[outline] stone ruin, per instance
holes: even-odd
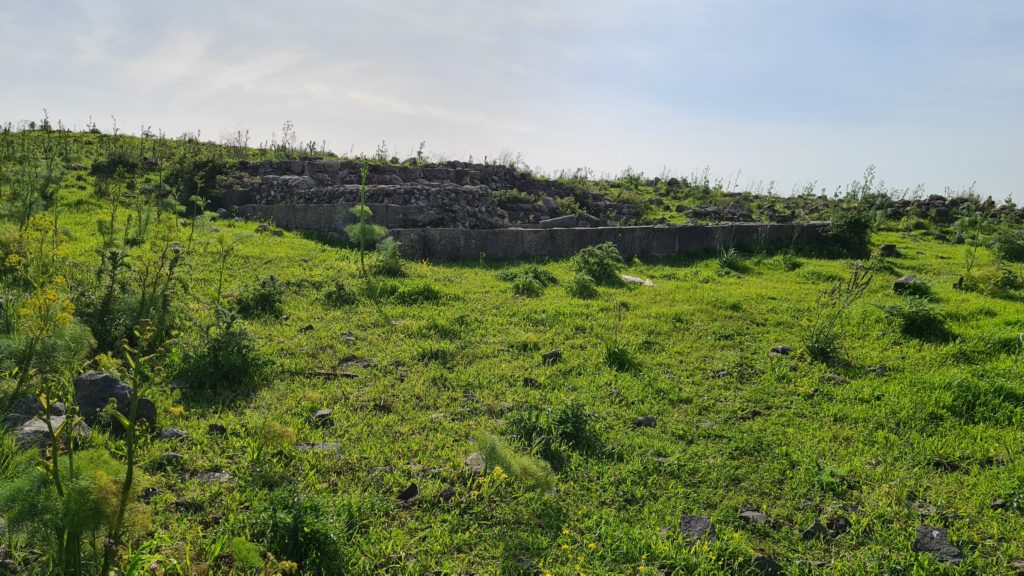
[[[625,257],[659,258],[713,250],[725,246],[752,247],[814,240],[828,223],[754,223],[740,216],[731,224],[634,226],[640,211],[633,205],[611,201],[602,194],[576,190],[562,182],[538,178],[509,166],[453,162],[437,165],[371,164],[366,179],[365,200],[372,213],[372,221],[389,229],[404,257],[443,260],[488,258],[527,259],[568,257],[584,247],[613,241]],[[362,162],[309,159],[239,163],[243,184],[224,194],[221,213],[272,223],[282,228],[344,238],[346,226],[355,222],[349,209],[360,202]],[[571,197],[585,212],[564,213],[558,200]]]
[[[601,194],[577,191],[558,181],[541,179],[509,166],[450,162],[437,165],[417,165],[409,163],[398,165],[370,164],[366,182],[366,204],[393,207],[392,222],[379,222],[393,228],[457,228],[490,229],[514,227],[593,227],[635,223],[638,213],[632,205],[610,201]],[[239,170],[252,178],[253,186],[229,192],[224,201],[225,207],[253,205],[302,204],[355,204],[359,202],[362,162],[312,159],[240,163]],[[586,215],[565,214],[559,208],[555,200],[569,197],[581,202],[586,209]],[[536,202],[498,202],[501,192],[518,191],[516,196],[537,198]]]

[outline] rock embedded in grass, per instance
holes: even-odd
[[[407,487],[398,493],[397,500],[401,503],[406,503],[414,499],[419,495],[419,491],[418,487],[416,483],[412,483]]]
[[[311,420],[314,425],[321,426],[327,426],[331,424],[333,419],[332,416],[332,410],[326,409],[320,409],[311,414]]]
[[[23,450],[34,448],[42,449],[51,446],[51,439],[49,429],[45,421],[38,418],[31,418],[14,431],[14,439],[17,446]],[[79,437],[88,437],[91,431],[86,423],[79,421],[75,427],[75,434]],[[52,416],[49,421],[54,430],[60,427],[65,421],[66,416]]]
[[[716,531],[711,521],[710,517],[699,515],[682,515],[679,522],[680,532],[689,538],[695,543],[701,540],[712,542],[717,539]]]
[[[805,540],[811,540],[817,538],[823,538],[828,534],[828,530],[823,523],[817,520],[810,526],[801,532],[801,537]]]
[[[225,435],[227,432],[227,428],[223,424],[214,422],[208,425],[207,430],[208,435]]]
[[[878,253],[879,257],[896,257],[898,254],[897,246],[894,244],[883,244],[879,246]]]
[[[769,522],[768,516],[758,510],[747,510],[739,513],[739,518],[746,523],[757,525],[763,525]]]
[[[774,576],[780,576],[785,574],[785,569],[773,559],[764,555],[758,554],[753,559],[752,564],[755,571],[759,574]]]
[[[183,439],[189,436],[188,432],[177,428],[164,428],[157,434],[157,439],[162,440]]]
[[[200,474],[196,477],[199,481],[210,484],[217,484],[227,482],[233,477],[230,474],[222,471],[212,471]]]
[[[924,525],[920,525],[916,530],[916,536],[912,546],[913,552],[928,553],[941,562],[956,564],[960,564],[963,558],[963,552],[948,540],[947,534],[945,529]]]
[[[911,274],[909,275],[905,275],[894,281],[893,290],[895,293],[900,294],[908,290],[910,287],[917,279],[916,275]]]
[[[550,365],[554,364],[558,362],[562,359],[562,354],[561,350],[557,349],[550,352],[546,353],[542,355],[542,360],[545,365]]]
[[[657,421],[655,417],[650,415],[637,416],[632,425],[636,428],[651,428],[656,427]]]
[[[132,388],[116,377],[99,372],[86,372],[74,380],[74,398],[82,416],[88,423],[94,423],[99,414],[106,408],[112,397],[116,402],[117,410],[127,418],[130,411]],[[139,399],[137,407],[137,420],[145,420],[151,428],[155,428],[157,421],[157,412],[155,404],[145,397]]]
[[[783,345],[773,347],[768,354],[773,357],[783,356],[787,356],[793,352],[793,348],[789,346]]]
[[[475,475],[482,475],[486,469],[486,462],[482,452],[474,452],[467,457],[464,462],[464,466]]]

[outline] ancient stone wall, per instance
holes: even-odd
[[[585,247],[609,241],[615,243],[625,258],[661,258],[687,254],[698,254],[724,247],[734,247],[750,250],[761,247],[788,246],[796,242],[814,243],[829,225],[822,222],[779,224],[741,223],[716,225],[525,229],[521,228],[489,229],[445,228],[401,228],[395,225],[403,221],[402,207],[391,205],[371,205],[376,223],[394,228],[389,232],[399,243],[403,257],[443,261],[485,258],[502,259],[536,259],[569,257]],[[279,205],[252,205],[240,207],[238,213],[247,218],[274,222],[278,226],[288,229],[311,231],[344,238],[344,227],[353,221],[345,205]]]

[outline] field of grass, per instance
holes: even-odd
[[[259,233],[258,224],[201,216],[195,220],[154,215],[151,237],[181,244],[176,331],[155,360],[150,396],[157,402],[159,428],[181,428],[188,437],[165,440],[146,434],[139,445],[135,520],[122,553],[126,573],[223,574],[295,572],[340,574],[773,574],[768,557],[788,574],[1007,574],[1024,555],[1024,352],[1024,300],[1018,290],[995,297],[951,287],[963,272],[965,247],[909,232],[876,232],[874,243],[896,243],[901,255],[875,264],[873,282],[842,318],[838,354],[824,361],[812,360],[805,347],[818,293],[850,275],[851,262],[765,254],[740,257],[725,267],[716,259],[627,263],[624,273],[654,281],[652,286],[600,287],[596,299],[575,299],[565,290],[573,275],[568,261],[540,263],[556,280],[535,297],[518,297],[502,274],[523,264],[406,262],[404,278],[366,280],[360,275],[357,251],[293,233]],[[183,367],[214,321],[215,309],[272,275],[283,289],[282,311],[238,320],[270,367],[250,382],[206,381]],[[91,177],[78,187],[70,176],[57,204],[63,292],[93,281],[102,241],[95,222],[109,218],[109,202],[95,196]],[[903,330],[887,307],[903,303],[891,283],[908,273],[931,285],[928,307],[948,332]],[[943,528],[964,554],[958,566],[911,549],[921,524]],[[12,526],[5,545],[25,569],[45,574],[55,559]],[[49,376],[40,368],[39,385],[68,402],[74,371],[101,368],[131,372],[110,355]],[[718,538],[695,543],[679,530],[681,515],[709,515]],[[80,449],[104,450],[123,462],[124,439],[97,426]],[[28,454],[0,468],[2,483],[27,473]],[[349,305],[326,296],[340,282],[358,294],[372,291]],[[137,264],[159,243],[154,239],[127,250]],[[817,520],[836,529],[819,537],[803,536]],[[466,465],[467,456],[485,450],[482,472]],[[992,255],[982,247],[976,269],[992,268]],[[123,226],[132,210],[127,203],[115,218]],[[744,511],[761,511],[765,518],[743,519]],[[769,354],[778,345],[793,348],[790,354]]]

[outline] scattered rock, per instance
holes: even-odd
[[[1006,508],[1006,504],[1005,500],[1001,499],[995,499],[990,505],[991,510],[1001,510]]]
[[[684,535],[688,537],[694,542],[705,540],[711,542],[715,541],[717,537],[714,527],[711,522],[710,517],[697,515],[682,515],[680,519],[680,532]]]
[[[725,378],[731,376],[732,373],[728,370],[717,370],[712,372],[712,375],[716,378]]]
[[[545,365],[550,365],[554,364],[558,362],[562,359],[562,352],[558,349],[549,352],[542,355],[542,360]]]
[[[418,487],[416,483],[411,483],[408,487],[398,493],[397,500],[401,503],[406,503],[412,500],[418,496],[419,492]]]
[[[878,255],[882,257],[896,257],[898,254],[897,246],[894,244],[883,244],[879,246]]]
[[[629,284],[635,284],[645,286],[654,286],[654,282],[648,279],[644,279],[630,275],[622,274],[621,277],[623,281]]]
[[[823,381],[833,384],[845,384],[849,382],[847,378],[834,374],[830,374],[823,377]]]
[[[768,556],[758,554],[754,558],[752,562],[754,570],[761,574],[773,576],[780,576],[786,573],[780,564]]]
[[[542,387],[541,383],[537,380],[533,378],[529,377],[524,377],[522,382],[525,387],[532,388],[536,389]]]
[[[50,432],[45,421],[38,418],[31,418],[14,431],[14,438],[18,447],[23,450],[34,448],[43,449],[51,445]],[[91,431],[86,422],[79,422],[75,427],[75,433],[80,437],[88,437]],[[52,416],[50,420],[51,426],[55,429],[64,424],[65,416]],[[67,437],[63,437],[59,440],[63,441]]]
[[[773,357],[787,356],[793,352],[793,348],[789,346],[782,345],[773,347],[768,354]]]
[[[311,332],[315,330],[315,328],[312,324],[308,324],[298,329],[298,332],[303,334]]]
[[[828,533],[828,529],[819,521],[815,521],[812,525],[803,531],[801,535],[804,540],[811,540],[817,538],[824,538]]]
[[[474,452],[467,457],[464,462],[464,466],[474,474],[477,475],[482,475],[486,469],[486,462],[482,452]]]
[[[888,374],[890,370],[887,366],[881,365],[877,365],[873,366],[867,367],[867,371],[871,372],[879,376],[884,376]]]
[[[893,285],[893,291],[898,294],[905,292],[917,279],[916,275],[911,274],[900,277],[896,280]]]
[[[321,442],[317,443],[304,442],[295,444],[297,449],[304,452],[333,452],[340,451],[342,446],[340,443],[334,442]]]
[[[157,439],[162,440],[183,439],[189,436],[188,432],[177,428],[164,428],[157,434]]]
[[[456,494],[456,489],[450,486],[441,490],[436,496],[438,500],[444,503],[448,502],[454,498]]]
[[[851,530],[851,525],[849,520],[844,516],[838,515],[829,519],[826,523],[826,528],[833,537],[839,536],[845,534]]]
[[[75,393],[74,397],[83,418],[89,423],[93,423],[112,398],[116,401],[117,410],[127,417],[130,411],[132,389],[126,384],[114,376],[98,372],[88,372],[79,376],[74,382]],[[155,428],[157,421],[157,413],[155,404],[147,398],[139,398],[137,412],[138,420],[145,420],[151,428]]]
[[[220,471],[213,471],[200,474],[196,477],[199,481],[210,484],[215,484],[224,483],[230,481],[232,477],[230,474]]]
[[[633,426],[636,428],[651,428],[656,427],[657,422],[655,417],[650,415],[645,415],[639,416],[634,420]]]
[[[916,536],[911,548],[915,552],[924,552],[932,554],[940,562],[959,564],[963,557],[962,551],[948,540],[945,529],[922,525],[916,529]]]
[[[319,426],[327,426],[333,423],[332,410],[326,409],[321,409],[314,412],[311,417],[312,424]]]
[[[140,500],[146,503],[148,503],[156,496],[160,493],[159,488],[153,487],[147,487],[140,492],[139,497]]]
[[[165,470],[179,468],[184,464],[184,456],[177,452],[169,452],[163,454],[157,459],[156,464],[157,468]]]
[[[1015,576],[1024,576],[1024,559],[1019,559],[1011,562],[1010,568]]]
[[[927,517],[934,516],[938,514],[937,508],[932,504],[924,500],[919,499],[911,501],[911,506],[921,515]]]
[[[219,423],[210,423],[207,428],[207,433],[210,435],[225,435],[227,432],[227,428],[223,424]]]
[[[746,523],[750,524],[759,525],[767,524],[769,520],[766,514],[756,510],[748,510],[740,513],[739,518]]]

